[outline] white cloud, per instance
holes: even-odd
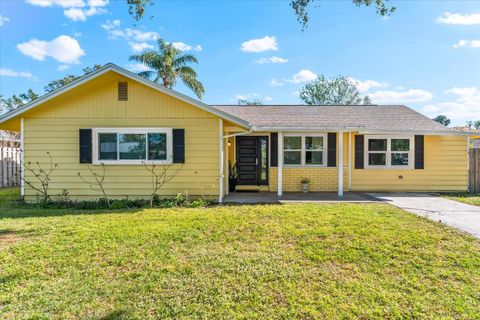
[[[146,49],[153,49],[154,47],[154,46],[145,42],[141,42],[143,43],[130,43],[130,45],[132,49],[133,52],[141,52]]]
[[[260,64],[273,63],[285,63],[289,60],[284,58],[273,56],[272,57],[266,58],[265,57],[257,60],[255,62]]]
[[[465,46],[473,48],[480,48],[480,40],[460,40],[458,43],[453,46],[454,48],[465,47]]]
[[[10,18],[7,17],[0,14],[0,26],[3,26],[4,23],[10,21]]]
[[[263,102],[266,101],[271,102],[269,101],[273,101],[273,98],[270,96],[263,96],[257,93],[248,93],[246,94],[240,94],[235,96],[232,100],[236,102],[239,100],[249,100],[247,101],[254,100],[259,100]]]
[[[451,101],[441,102],[424,106],[421,111],[432,117],[433,117],[439,114],[444,114],[449,118],[458,122],[469,120],[473,120],[480,119],[480,87],[454,87],[445,91],[445,94],[454,96],[455,98]]]
[[[292,78],[290,79],[285,80],[285,81],[295,83],[299,83],[311,81],[317,78],[317,75],[311,71],[307,69],[302,69],[304,70],[301,70],[292,76]]]
[[[30,72],[20,71],[20,72],[5,68],[0,68],[0,76],[11,77],[31,78],[33,78],[33,76]]]
[[[46,7],[59,6],[63,8],[82,7],[86,5],[84,1],[82,0],[26,0],[26,2],[33,5],[42,7]]]
[[[58,71],[64,71],[68,69],[70,67],[67,65],[59,65],[57,68]]]
[[[146,49],[154,48],[154,46],[148,42],[157,40],[159,38],[159,34],[156,32],[146,31],[142,31],[138,29],[129,28],[121,29],[121,21],[117,19],[112,21],[106,20],[101,26],[107,33],[109,39],[125,39],[131,47],[133,52],[140,52]]]
[[[138,64],[130,64],[126,65],[126,68],[131,71],[135,73],[138,73],[144,71],[150,71],[151,69],[144,65],[140,63],[136,63]]]
[[[108,20],[103,24],[101,24],[101,27],[106,30],[110,30],[115,29],[120,27],[121,23],[121,21],[117,19],[116,19],[112,21]]]
[[[434,96],[429,91],[417,89],[410,89],[405,91],[392,91],[388,90],[382,91],[378,91],[368,94],[374,103],[379,104],[399,104],[406,103],[423,102],[431,99]]]
[[[463,15],[459,13],[456,13],[444,12],[442,16],[438,17],[437,20],[438,23],[456,25],[471,25],[480,24],[480,13],[476,13]]]
[[[36,39],[32,39],[27,42],[18,44],[17,48],[21,53],[34,59],[42,61],[47,57],[51,57],[60,63],[71,64],[79,63],[79,58],[85,54],[85,53],[76,39],[70,37],[65,35],[62,35],[50,41],[45,41]]]
[[[64,15],[68,18],[73,21],[86,21],[87,17],[105,13],[108,11],[102,7],[108,6],[109,0],[89,0],[88,4],[82,0],[28,0],[26,2],[36,6],[45,7],[52,7],[56,6],[60,7],[64,9]]]
[[[387,87],[390,86],[386,83],[381,83],[377,81],[371,80],[367,80],[363,81],[352,78],[349,78],[349,80],[356,84],[357,87],[360,92],[366,92],[370,90],[372,88],[378,88]]]
[[[275,80],[277,79],[273,79],[270,81],[270,85],[273,86],[283,86],[284,84],[283,82],[279,81]]]
[[[173,42],[172,45],[177,49],[181,51],[189,51],[193,50],[196,51],[200,51],[203,49],[200,45],[192,46],[187,44],[183,42]]]
[[[71,8],[69,9],[64,11],[64,15],[73,21],[86,21],[86,16],[83,10],[78,8]]]
[[[276,38],[272,36],[265,36],[265,37],[257,39],[253,39],[242,43],[241,46],[241,50],[247,52],[262,52],[266,51],[271,50],[275,51],[278,50],[278,45],[276,41]]]

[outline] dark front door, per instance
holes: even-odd
[[[264,136],[251,136],[247,137],[238,136],[236,139],[236,156],[238,175],[238,185],[268,185],[268,137]]]

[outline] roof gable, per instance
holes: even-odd
[[[109,63],[96,71],[86,75],[67,85],[66,85],[59,89],[44,95],[33,101],[23,106],[6,113],[0,116],[0,123],[3,123],[39,106],[75,88],[87,83],[92,80],[110,71],[115,72],[125,77],[180,100],[236,124],[246,128],[250,128],[250,124],[246,121],[235,116],[217,109],[185,95],[165,87],[154,82],[139,76],[129,71],[114,64]]]

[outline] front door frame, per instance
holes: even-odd
[[[240,158],[239,151],[239,144],[242,139],[256,139],[256,152],[255,156],[257,161],[255,165],[256,167],[256,180],[254,184],[244,184],[242,185],[247,185],[268,186],[269,184],[269,171],[270,151],[269,142],[270,140],[268,135],[250,135],[246,136],[239,136],[235,137],[235,158],[238,164],[239,156]],[[266,169],[266,179],[262,180],[261,178],[262,168],[262,163],[261,159],[262,155],[262,151],[261,144],[263,138],[266,142],[265,150],[266,154],[265,160],[266,162],[265,171]],[[239,180],[239,186],[243,184]],[[239,171],[238,166],[237,169]]]

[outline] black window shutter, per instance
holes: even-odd
[[[336,146],[337,134],[335,133],[328,133],[328,139],[327,137],[328,145],[327,162],[327,166],[330,167],[336,167]]]
[[[424,169],[424,135],[415,135],[415,147],[414,145],[415,151],[415,169]]]
[[[274,132],[272,132],[270,136],[271,138],[271,142],[270,149],[271,153],[270,160],[270,166],[273,167],[277,167],[278,165],[278,133]]]
[[[92,163],[92,129],[79,129],[79,159],[80,163]]]
[[[355,138],[355,169],[364,169],[364,136],[362,135],[356,135]]]
[[[173,163],[185,163],[185,130],[183,129],[174,129],[172,130],[173,134]]]

